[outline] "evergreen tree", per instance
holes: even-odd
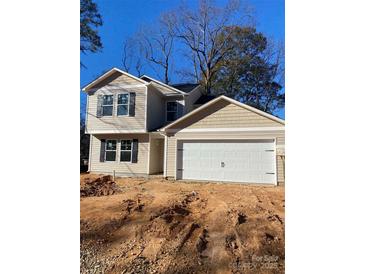
[[[101,16],[98,11],[97,5],[91,0],[81,0],[80,3],[80,51],[83,53],[92,52],[94,53],[102,49],[102,43],[100,38],[98,34],[97,28],[103,24]]]
[[[257,32],[255,28],[249,27],[232,26],[226,28],[222,31],[220,39],[225,40],[229,51],[221,61],[214,78],[212,86],[214,94],[223,94],[267,112],[271,113],[278,108],[284,107],[285,97],[281,83],[281,78],[283,75],[283,53],[281,48],[275,48],[262,33]]]

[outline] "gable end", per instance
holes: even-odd
[[[179,121],[173,125],[167,127],[169,131],[189,130],[202,129],[210,130],[217,129],[226,129],[233,128],[231,129],[244,128],[258,128],[263,127],[267,128],[275,127],[282,128],[284,124],[264,116],[257,112],[237,104],[228,100],[217,100],[207,107],[202,106],[200,111],[195,112],[194,114]]]

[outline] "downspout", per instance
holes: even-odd
[[[85,134],[88,134],[87,132],[88,130],[88,117],[89,99],[89,95],[86,91],[86,101],[85,118]],[[91,163],[92,145],[92,141],[93,135],[91,134],[89,134],[89,154],[88,161],[88,168],[87,172],[90,172],[91,170]]]
[[[167,146],[168,148],[167,144],[168,140],[167,135],[165,135],[164,146],[164,179],[167,179]]]
[[[89,143],[89,153],[88,168],[88,172],[91,172],[91,166],[92,150],[92,144],[93,136],[94,135],[90,134]]]

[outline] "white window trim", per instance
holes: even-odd
[[[165,102],[165,121],[168,122],[172,122],[177,120],[178,119],[177,115],[178,117],[178,102],[175,100],[169,100]],[[167,108],[167,104],[170,103],[172,102],[176,104],[176,111],[168,111]],[[176,119],[174,120],[168,120],[167,117],[167,113],[169,112],[175,112],[176,114]]]
[[[102,112],[102,117],[109,117],[113,116],[114,102],[114,95],[112,94],[104,94],[102,100],[102,106],[101,104]],[[112,99],[112,103],[110,106],[110,104],[108,105],[104,104],[104,96],[112,96],[113,100]],[[104,115],[104,107],[109,107],[111,106],[112,108],[112,114],[110,115]]]
[[[118,93],[117,96],[116,104],[117,102],[116,110],[117,116],[129,116],[130,99],[130,93],[128,92],[121,92],[123,93]],[[122,115],[119,115],[118,112],[118,106],[121,105],[126,105],[124,104],[119,104],[118,102],[118,98],[120,94],[127,94],[128,96],[127,111],[127,113]]]
[[[104,162],[116,162],[117,158],[117,145],[118,141],[114,139],[106,139],[105,142],[104,158]],[[115,151],[115,160],[111,161],[107,160],[106,157],[106,152],[109,151]],[[115,146],[115,150],[107,150],[107,142],[110,141],[114,141],[116,142]]]
[[[133,151],[133,140],[131,139],[120,139],[119,142],[120,140],[119,153],[119,162],[122,163],[132,163]],[[129,151],[131,152],[130,161],[121,161],[121,155],[122,151]],[[121,141],[130,141],[131,143],[131,149],[129,150],[122,150],[121,143]]]

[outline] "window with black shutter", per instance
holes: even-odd
[[[121,93],[123,94],[118,94],[117,107],[117,115],[120,116],[124,116],[129,114],[129,99],[130,97],[128,93]]]
[[[132,140],[121,140],[120,155],[120,161],[123,162],[131,162],[132,154]]]
[[[105,145],[105,161],[115,161],[116,159],[116,147],[117,141],[115,140],[106,140]]]
[[[133,139],[132,144],[132,163],[137,163],[138,161],[138,139]]]
[[[104,95],[102,99],[103,99],[102,102],[101,109],[102,107],[102,116],[112,116],[113,114],[113,95]]]

